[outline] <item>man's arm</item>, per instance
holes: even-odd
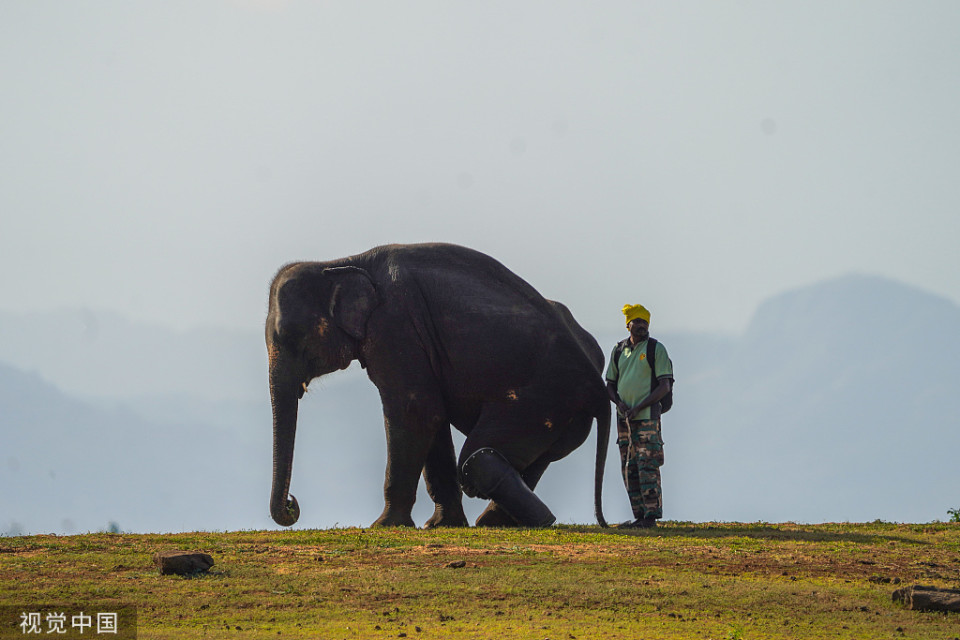
[[[666,377],[659,380],[657,386],[649,396],[645,400],[635,407],[627,411],[626,414],[629,419],[633,418],[645,409],[659,402],[671,390],[672,384],[672,380]],[[609,383],[608,388],[609,391]]]
[[[619,396],[617,390],[617,382],[608,380],[606,386],[608,396],[613,403],[617,406],[621,413],[626,414],[629,410],[629,408],[623,400]]]

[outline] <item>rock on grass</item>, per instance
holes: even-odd
[[[172,551],[154,553],[153,562],[159,567],[161,575],[197,575],[207,572],[214,564],[213,558],[208,554],[196,552]]]

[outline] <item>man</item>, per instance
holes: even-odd
[[[618,344],[612,352],[606,375],[608,395],[617,408],[618,444],[620,451],[624,481],[635,519],[625,527],[652,528],[662,516],[662,499],[660,467],[663,463],[663,442],[661,434],[661,400],[672,390],[673,368],[665,347],[660,343],[649,338],[650,312],[640,304],[623,306],[629,337]],[[648,364],[648,341],[656,343],[652,352],[655,370]]]

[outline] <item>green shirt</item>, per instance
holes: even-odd
[[[646,359],[647,340],[634,347],[628,343],[621,353],[618,366],[616,355],[617,347],[615,346],[611,354],[605,380],[616,383],[618,395],[631,408],[641,404],[651,393],[651,369]],[[655,355],[656,379],[667,378],[673,380],[673,370],[672,363],[663,344],[657,340]],[[650,412],[649,406],[636,416],[635,420],[650,420]]]

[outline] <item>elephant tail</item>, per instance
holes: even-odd
[[[597,426],[597,445],[595,479],[595,513],[598,524],[603,528],[609,527],[602,513],[602,489],[606,458],[608,449],[611,420],[611,414],[610,403],[604,397],[603,408],[596,416]]]

